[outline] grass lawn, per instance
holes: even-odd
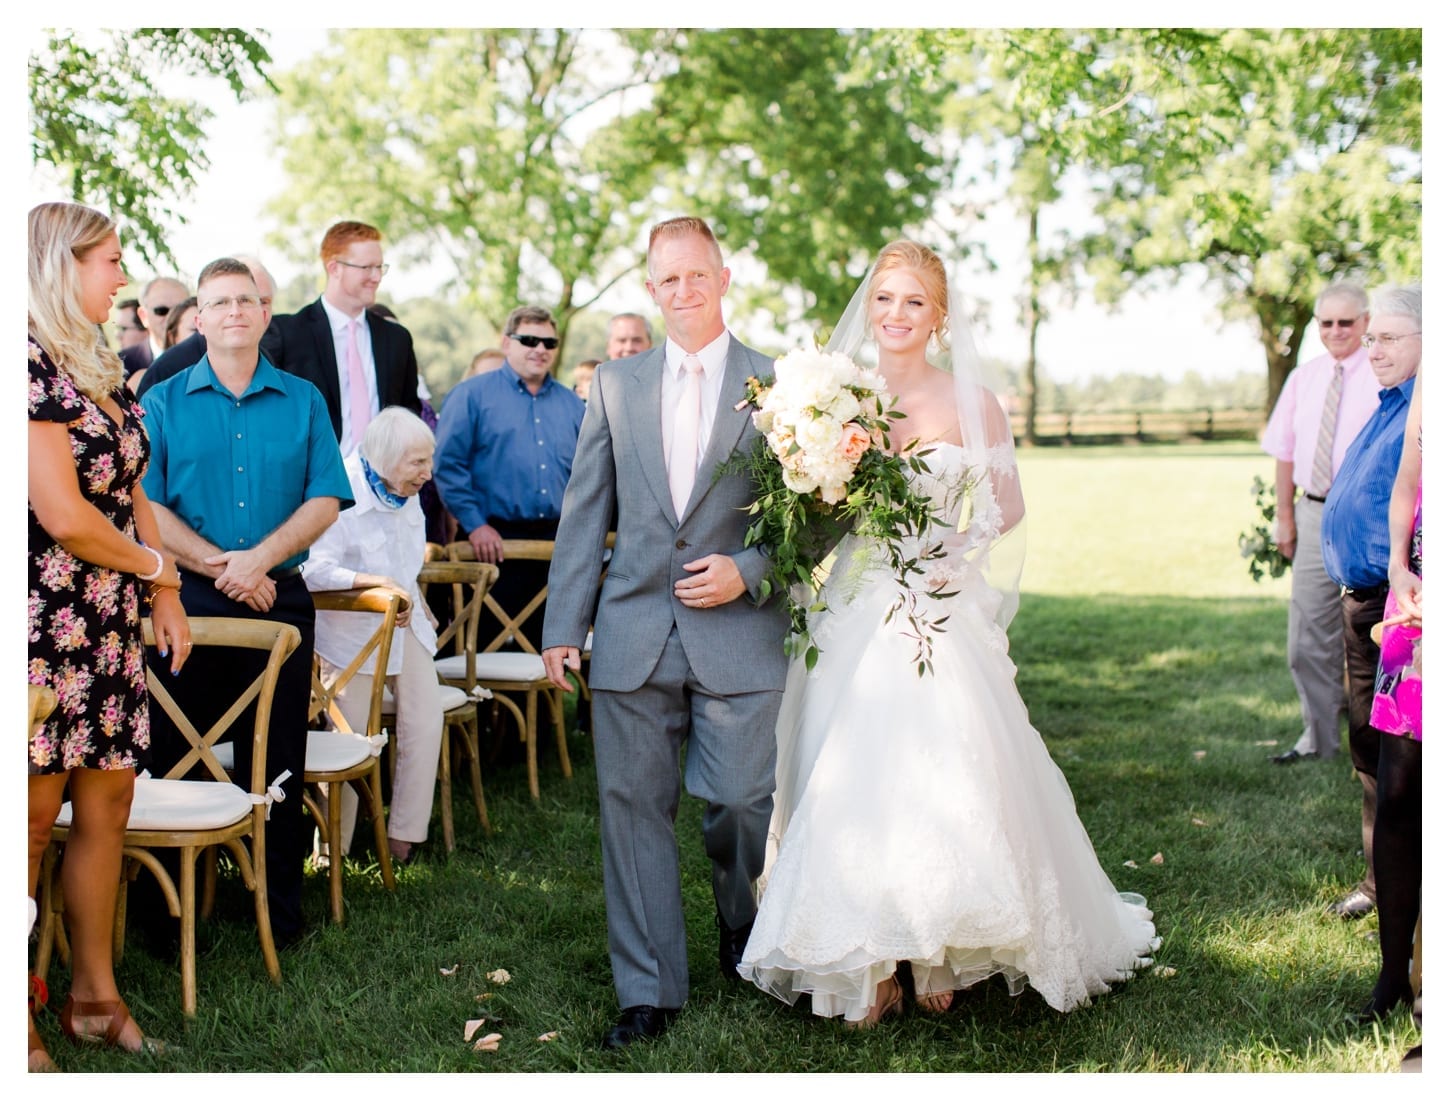
[[[1076,1013],[1057,1015],[1031,989],[1012,999],[999,978],[971,990],[941,1019],[909,1014],[860,1034],[721,979],[716,969],[714,916],[695,800],[683,801],[679,829],[694,986],[687,1010],[661,1041],[606,1055],[597,1042],[616,1014],[606,949],[591,752],[587,734],[573,737],[573,782],[543,753],[541,803],[530,802],[522,765],[506,764],[485,774],[495,835],[480,832],[461,783],[457,787],[458,851],[446,858],[436,834],[424,859],[400,871],[396,894],[385,892],[362,842],[346,881],[347,925],[326,925],[326,877],[310,876],[305,897],[314,931],[283,956],[284,985],[267,983],[241,888],[224,882],[216,916],[199,931],[199,1015],[189,1023],[180,1016],[177,972],[132,941],[117,971],[121,987],[142,1027],[181,1046],[155,1062],[66,1046],[49,1014],[40,1027],[63,1070],[511,1072],[930,1071],[1391,1071],[1420,1034],[1405,1011],[1380,1028],[1361,1028],[1346,1019],[1366,1000],[1378,966],[1374,918],[1348,925],[1323,912],[1359,876],[1358,785],[1346,760],[1276,769],[1264,757],[1297,737],[1297,707],[1283,657],[1288,581],[1253,585],[1237,553],[1236,536],[1251,520],[1250,480],[1270,465],[1250,444],[1033,451],[1021,458],[1031,526],[1022,607],[1012,632],[1019,687],[1036,724],[1073,788],[1081,817],[1115,885],[1147,896],[1163,939],[1158,965]],[[496,1053],[475,1053],[463,1038],[465,1021],[485,1015],[503,1039]],[[57,964],[50,976],[57,1008],[69,981]],[[512,976],[504,985],[486,977],[500,967]]]

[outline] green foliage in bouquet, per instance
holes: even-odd
[[[1258,476],[1254,477],[1252,487],[1258,519],[1248,531],[1240,534],[1238,540],[1241,557],[1247,559],[1249,572],[1255,582],[1261,581],[1265,577],[1280,578],[1293,563],[1279,551],[1273,535],[1273,526],[1276,514],[1276,502],[1274,488]]]

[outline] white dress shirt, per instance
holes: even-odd
[[[303,579],[310,591],[354,589],[357,572],[390,577],[407,591],[413,607],[409,625],[397,631],[410,631],[431,655],[437,650],[436,632],[425,613],[417,579],[425,557],[425,520],[417,494],[409,498],[401,509],[389,509],[379,502],[362,471],[360,455],[353,453],[344,462],[356,504],[342,512],[313,544],[303,567]],[[369,613],[317,612],[315,652],[338,668],[349,664],[376,628],[376,618]],[[396,632],[389,655],[388,676],[402,671],[403,638]],[[376,663],[371,659],[360,671],[371,675]]]
[[[354,321],[358,321],[357,345],[364,378],[367,384],[370,409],[375,416],[380,408],[377,387],[377,377],[366,310],[361,311],[356,317],[350,317],[329,302],[324,296],[321,301],[329,322],[334,342],[338,376],[342,429],[340,449],[344,456],[351,454],[361,440],[353,432],[351,422],[350,383],[348,367],[349,325]]]
[[[704,368],[701,383],[701,428],[696,459],[697,467],[708,445],[720,399],[730,335],[725,329],[718,337],[695,353]],[[670,338],[665,344],[661,394],[661,419],[664,454],[669,457],[673,441],[675,414],[686,385],[683,364],[687,352]]]

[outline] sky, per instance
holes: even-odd
[[[1130,295],[1118,308],[1102,306],[1085,293],[1077,306],[1058,306],[1038,334],[1039,376],[1061,383],[1128,371],[1177,379],[1190,370],[1209,378],[1227,378],[1244,371],[1263,371],[1265,362],[1253,326],[1245,322],[1224,323],[1216,312],[1214,295],[1204,289],[1202,279],[1190,276],[1174,288]],[[241,252],[261,254],[281,284],[312,269],[287,262],[265,239],[276,224],[262,212],[267,200],[284,186],[279,161],[266,137],[275,106],[267,99],[238,105],[220,80],[182,82],[178,88],[204,102],[214,112],[204,149],[211,163],[190,195],[175,207],[186,220],[169,238],[184,277],[193,278],[202,265],[217,256]],[[1024,284],[1026,269],[1025,228],[1002,203],[982,223],[980,233],[998,269],[989,275],[955,272],[961,292],[990,302],[990,314],[974,335],[983,354],[1015,364],[1025,359],[1026,334],[1017,317],[1015,299]],[[278,72],[317,51],[326,41],[325,29],[273,26],[266,41]],[[433,292],[440,281],[440,272],[394,263],[381,296],[392,303]],[[614,287],[600,308],[653,313],[641,284]],[[31,201],[66,197],[32,172]],[[1064,203],[1051,213],[1072,223],[1072,204]],[[129,268],[138,280],[153,274],[137,261]],[[735,260],[736,281],[749,275],[749,263]],[[1309,355],[1320,352],[1313,338],[1304,342]]]

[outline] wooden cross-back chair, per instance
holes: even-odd
[[[387,738],[382,723],[386,671],[397,617],[410,604],[407,598],[391,588],[378,588],[312,592],[316,610],[380,615],[379,622],[349,663],[327,682],[321,676],[319,663],[314,659],[304,782],[309,790],[305,800],[329,846],[328,876],[331,920],[340,924],[344,919],[342,880],[344,856],[341,850],[342,793],[345,785],[351,785],[372,817],[380,871],[385,888],[392,890],[397,886],[388,845],[381,781],[380,755]],[[336,699],[370,659],[374,659],[367,719],[363,731],[353,730]],[[323,814],[315,791],[326,791],[327,812]],[[321,729],[328,722],[332,729]]]
[[[224,846],[233,856],[245,886],[253,892],[259,940],[268,976],[279,985],[282,973],[272,937],[267,898],[265,828],[268,806],[278,796],[284,777],[266,777],[266,752],[274,694],[282,664],[300,643],[300,634],[292,625],[262,620],[196,616],[188,621],[194,650],[209,647],[239,648],[267,652],[266,666],[206,732],[200,732],[152,669],[146,672],[152,707],[161,706],[190,745],[188,752],[162,777],[137,777],[122,853],[129,867],[144,867],[156,878],[171,914],[179,919],[182,1012],[191,1017],[196,1011],[196,857],[214,846]],[[232,782],[218,754],[218,740],[254,701],[256,706],[252,732],[252,768],[245,788]],[[42,884],[49,904],[43,907],[35,973],[45,976],[63,908],[54,861]],[[52,841],[63,846],[69,831],[72,807],[66,802],[52,832]],[[175,881],[152,850],[179,849],[180,873]],[[116,936],[118,949],[124,933],[124,878],[118,904]],[[142,620],[146,646],[156,645],[151,620]],[[210,779],[184,779],[197,768]]]
[[[417,580],[426,601],[430,588],[437,586],[448,589],[453,616],[440,626],[435,667],[438,673],[440,700],[444,713],[444,737],[440,748],[439,785],[442,824],[445,846],[450,853],[454,849],[455,837],[452,809],[452,763],[455,748],[468,758],[473,799],[480,825],[488,835],[492,833],[481,778],[481,755],[478,736],[477,705],[490,694],[478,686],[474,665],[482,604],[499,574],[496,566],[474,562],[446,561],[444,547],[429,543],[428,555]],[[503,705],[513,707],[512,701],[499,701]],[[460,736],[455,744],[451,735]]]
[[[524,743],[530,794],[537,801],[540,797],[537,755],[540,699],[544,702],[552,722],[561,769],[565,778],[573,778],[565,731],[562,694],[547,677],[542,657],[522,630],[522,625],[547,599],[548,587],[546,581],[517,614],[509,615],[490,594],[484,595],[480,636],[488,641],[478,644],[475,665],[476,682],[494,694],[494,698],[508,708],[518,726],[520,738]],[[500,570],[507,569],[510,561],[530,560],[548,562],[553,558],[553,540],[502,540],[504,559]],[[477,556],[470,542],[462,541],[448,544],[447,551],[452,561],[477,562]],[[521,693],[525,699],[522,711],[508,699],[507,693]],[[512,640],[519,650],[501,649]]]

